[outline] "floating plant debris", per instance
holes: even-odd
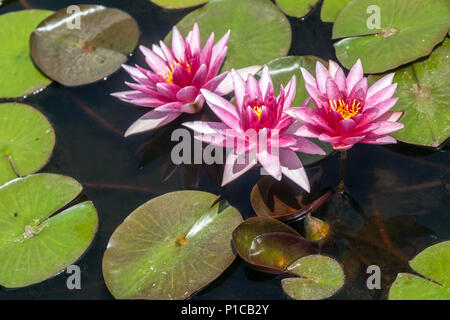
[[[333,27],[333,39],[342,39],[335,44],[337,58],[348,70],[359,58],[362,62],[366,73],[381,73],[430,54],[433,48],[444,39],[450,29],[450,8],[447,0],[357,0],[350,3],[341,10]],[[371,15],[366,12],[370,6],[378,8]]]
[[[223,201],[217,202],[217,196],[210,193],[195,191],[179,191],[166,194],[151,200],[138,208],[117,228],[111,237],[103,259],[103,273],[107,286],[116,299],[185,299],[214,280],[231,264],[235,257],[231,244],[232,231],[242,222],[241,213]]]
[[[85,251],[92,241],[97,231],[98,223],[97,211],[91,202],[82,202],[55,214],[78,196],[82,190],[82,186],[72,178],[53,174],[36,174],[23,178],[19,178],[0,187],[0,218],[1,222],[0,227],[0,285],[9,288],[24,287],[47,279],[57,274],[65,268],[75,262]]]
[[[120,10],[97,5],[78,5],[79,10],[72,11],[65,8],[58,11],[40,23],[30,38],[30,48],[32,57],[37,66],[50,78],[66,86],[78,86],[94,82],[103,79],[118,70],[122,64],[126,62],[129,54],[133,52],[138,43],[140,32],[136,21],[128,14]]]
[[[4,103],[0,105],[0,185],[19,176],[25,176],[35,172],[42,168],[48,161],[52,153],[55,143],[55,133],[49,121],[37,110],[30,106],[16,103]]]
[[[288,20],[270,0],[213,0],[200,8],[195,10],[184,17],[176,26],[185,37],[196,21],[200,27],[202,40],[206,41],[213,31],[217,39],[221,38],[229,29],[231,32],[228,47],[227,57],[222,70],[238,69],[255,65],[261,65],[275,58],[286,55],[289,51],[291,40],[291,28]],[[171,32],[165,39],[166,44],[170,44]]]
[[[207,2],[210,0],[150,0],[151,2],[156,4],[157,5],[166,9],[178,9],[191,7],[199,5]]]
[[[30,35],[40,22],[53,13],[52,11],[42,10],[23,10],[0,15],[0,41],[1,45],[0,52],[0,98],[9,98],[26,96],[35,92],[49,85],[52,82],[36,68],[30,56],[30,52],[28,44]]]

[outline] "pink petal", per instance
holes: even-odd
[[[317,62],[316,65],[316,77],[317,87],[322,94],[326,94],[326,84],[327,80],[330,76],[330,75],[327,69],[319,62]]]
[[[201,53],[201,44],[200,33],[199,28],[197,23],[195,23],[192,31],[192,35],[189,43],[191,51],[193,55],[197,55]]]
[[[200,93],[197,87],[193,86],[188,86],[183,88],[182,88],[177,92],[176,97],[179,101],[187,102],[191,102],[195,101],[196,98],[199,93]]]
[[[173,53],[175,57],[179,62],[184,61],[186,61],[185,53],[186,51],[186,46],[185,41],[182,36],[177,27],[175,26],[173,27],[172,36],[172,47]]]
[[[386,100],[379,103],[367,110],[368,111],[369,110],[376,109],[378,112],[377,117],[379,117],[383,115],[387,112],[394,107],[397,102],[399,98],[392,98],[387,100]]]
[[[129,127],[125,133],[125,137],[153,130],[162,126],[172,121],[181,115],[181,113],[173,112],[160,112],[153,110],[144,115]]]
[[[397,87],[397,83],[390,85],[374,94],[370,99],[367,99],[366,103],[365,108],[370,108],[372,107],[381,101],[384,101],[389,99],[393,96],[395,92]]]
[[[211,79],[204,84],[202,88],[212,91],[221,96],[226,94],[230,92],[224,92],[220,90],[220,88],[225,80],[228,76],[230,72],[225,72]]]
[[[279,111],[285,110],[291,107],[293,102],[295,98],[296,92],[296,78],[294,74],[291,79],[286,88],[285,100],[283,104],[282,110]]]
[[[201,88],[205,82],[206,80],[207,72],[207,68],[205,64],[202,64],[195,74],[192,80],[191,84],[196,87],[199,88]]]
[[[246,93],[246,88],[245,83],[243,79],[240,74],[233,69],[232,68],[231,74],[233,82],[234,91],[236,100],[236,103],[240,111],[242,108],[243,101]]]
[[[354,86],[362,79],[364,75],[363,70],[362,64],[360,59],[357,60],[357,61],[350,71],[347,77],[346,88],[347,86],[347,94],[349,95]]]
[[[295,152],[290,150],[280,149],[280,163],[282,174],[284,175],[308,192],[310,192],[310,186],[308,178],[304,168],[300,160]]]
[[[333,79],[341,92],[346,92],[346,79],[344,71],[340,68],[336,71],[336,73]]]
[[[342,70],[339,65],[335,62],[331,60],[329,60],[329,66],[328,70],[331,77],[334,79],[335,76],[338,71],[338,70]]]
[[[208,80],[216,76],[218,73],[226,56],[228,48],[226,46],[221,53],[214,59],[212,58],[208,72],[207,78]]]
[[[342,119],[338,124],[338,131],[340,134],[341,135],[345,136],[350,134],[352,132],[356,125],[355,121],[351,119]]]
[[[387,144],[396,144],[397,142],[397,140],[390,136],[386,136],[382,137],[375,137],[367,138],[361,141],[361,143],[368,144],[382,145]]]
[[[311,138],[317,138],[321,135],[322,131],[310,126],[304,125],[299,128],[299,129],[295,131],[295,135]]]
[[[377,119],[379,121],[388,121],[395,122],[399,120],[403,114],[405,112],[401,111],[393,111],[391,112],[387,112],[382,116]]]
[[[331,77],[327,79],[326,84],[326,88],[327,98],[330,100],[338,100],[340,96],[340,92],[339,88]]]
[[[251,100],[256,99],[263,100],[263,97],[259,86],[254,76],[250,74],[246,82],[246,92],[249,96]]]
[[[256,157],[254,156],[254,152],[250,152],[242,154],[237,155],[234,150],[228,154],[225,165],[223,178],[222,182],[222,186],[223,186],[234,180],[249,170],[256,165],[257,161]]]
[[[325,155],[325,152],[318,146],[311,141],[305,138],[289,134],[281,136],[279,144],[280,148],[289,149],[297,152],[301,152],[310,154],[314,154]]]
[[[258,160],[264,169],[272,176],[276,179],[281,181],[282,174],[280,164],[279,149],[274,150],[270,150],[270,146],[260,147],[257,156]]]
[[[160,41],[160,47],[168,64],[171,65],[173,65],[176,61],[174,56],[172,52],[163,41]]]
[[[271,87],[273,91],[273,84],[271,78],[269,74],[269,70],[267,66],[264,66],[259,83],[259,86],[261,89],[262,96],[265,97],[266,95],[267,90]]]
[[[376,123],[380,126],[377,129],[372,131],[372,135],[383,136],[381,135],[386,135],[398,130],[402,129],[404,126],[403,124],[396,122],[384,121],[380,121]]]
[[[228,101],[214,93],[206,89],[202,89],[201,92],[204,97],[208,103],[208,104],[211,109],[216,115],[218,117],[226,124],[231,128],[235,129],[240,127],[240,121],[235,106]]]
[[[163,96],[169,99],[175,100],[177,92],[181,89],[180,87],[174,84],[168,83],[159,83],[156,85],[157,89],[158,93],[159,93]]]
[[[315,87],[317,90],[317,84],[315,79],[307,70],[302,67],[300,67],[301,72],[305,83],[309,84],[311,86]]]
[[[367,95],[367,99],[369,99],[378,92],[383,89],[392,84],[393,79],[395,74],[393,73],[392,73],[385,76],[379,80],[374,83],[368,90]]]
[[[207,65],[209,65],[211,61],[212,50],[214,43],[214,32],[213,32],[208,39],[201,53],[201,56],[200,63]]]
[[[145,75],[138,69],[134,67],[123,64],[122,67],[123,69],[127,71],[133,79],[134,80],[137,82],[143,83],[146,79]]]
[[[167,62],[165,61],[158,55],[148,48],[142,45],[139,48],[144,55],[147,63],[150,67],[155,73],[159,73],[159,72],[163,73],[167,72]]]
[[[363,78],[355,84],[350,94],[349,95],[349,99],[351,100],[356,99],[360,101],[365,101],[368,87],[368,82],[367,78]]]
[[[222,96],[227,94],[233,91],[233,78],[230,72],[227,76],[220,84],[217,88],[216,93]],[[257,65],[253,66],[251,66],[236,70],[235,71],[236,73],[240,75],[241,79],[245,79],[247,79],[249,74],[255,74],[260,70],[261,66]],[[245,82],[242,80],[242,84],[243,83]],[[245,88],[245,84],[243,87]],[[209,90],[211,89],[205,88]]]
[[[212,61],[216,60],[218,56],[222,53],[226,46],[228,42],[230,35],[230,30],[228,30],[226,34],[215,44],[212,50],[211,61]]]

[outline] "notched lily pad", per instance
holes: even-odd
[[[4,103],[0,105],[0,185],[19,176],[25,176],[35,172],[42,168],[48,161],[52,153],[55,143],[55,133],[49,121],[38,111],[32,107],[27,105],[15,103]]]
[[[324,22],[333,22],[335,21],[338,14],[351,0],[324,0],[322,5],[321,12],[321,20]]]
[[[166,194],[151,200],[138,208],[126,218],[124,222],[117,228],[111,237],[103,259],[103,273],[107,287],[116,299],[185,299],[217,278],[231,264],[235,257],[231,244],[232,231],[243,221],[238,211],[223,201],[216,203],[217,196],[209,193],[197,191],[179,191]]]
[[[281,10],[287,15],[295,17],[300,18],[308,14],[319,1],[320,0],[275,0],[276,3]]]
[[[288,270],[293,273],[298,275],[299,277],[286,278],[281,281],[283,289],[291,298],[299,300],[319,300],[327,298],[334,294],[344,285],[345,279],[345,275],[340,263],[330,257],[318,255],[310,255],[299,259],[289,266]]]
[[[207,2],[210,0],[149,0],[153,3],[154,3],[159,6],[166,9],[176,9],[187,8],[199,5]]]
[[[409,262],[410,267],[422,276],[405,273],[399,273],[395,281],[390,288],[389,295],[389,300],[450,300],[450,277],[449,273],[450,267],[450,241],[446,241],[431,246],[421,252]]]
[[[444,39],[450,29],[450,7],[447,0],[360,0],[351,2],[340,11],[333,27],[333,39],[343,39],[335,44],[337,58],[349,70],[360,57],[366,73],[380,73],[392,69],[430,54],[433,48]],[[367,13],[368,8],[375,8],[371,13]],[[376,28],[378,21],[380,28]],[[376,21],[377,15],[380,19]]]
[[[273,81],[275,93],[278,95],[280,90],[280,85],[284,86],[289,82],[293,75],[295,75],[297,83],[296,96],[292,105],[294,107],[302,105],[309,97],[308,93],[306,92],[304,80],[299,67],[303,67],[311,73],[315,75],[315,66],[318,61],[322,63],[323,65],[328,66],[326,62],[320,58],[313,56],[288,56],[284,57],[278,58],[267,63],[267,67],[269,68],[269,73]],[[325,151],[326,155],[316,155],[301,153],[297,153],[303,164],[304,165],[308,165],[316,162],[326,157],[333,152],[332,146],[328,143],[321,142],[317,139],[309,139],[319,146]],[[312,103],[308,107],[314,107]]]
[[[261,65],[277,57],[286,55],[289,51],[291,40],[291,28],[288,20],[270,0],[212,0],[204,6],[186,15],[176,26],[185,37],[191,31],[195,21],[199,24],[203,45],[213,31],[216,41],[231,29],[227,55],[222,70],[238,69],[255,65]],[[170,32],[165,41],[167,45],[171,43],[172,34]]]
[[[0,98],[10,98],[26,96],[35,92],[49,85],[52,82],[36,68],[30,56],[29,43],[29,36],[40,22],[53,13],[52,11],[42,10],[23,10],[0,15],[0,81]]]
[[[404,111],[402,118],[398,121],[404,124],[404,128],[391,135],[397,139],[407,143],[432,147],[438,147],[448,139],[450,135],[450,127],[449,123],[450,115],[450,96],[448,88],[450,87],[450,66],[449,62],[450,50],[450,40],[447,38],[442,45],[437,48],[427,59],[410,65],[397,71],[393,81],[398,83],[398,87],[396,93],[399,99],[396,105],[392,110],[397,110]],[[374,81],[382,76],[374,76],[369,80]]]
[[[281,272],[285,272],[287,266],[300,257],[316,252],[314,248],[298,233],[286,224],[272,218],[264,217],[254,217],[246,220],[233,231],[233,243],[236,250],[241,257],[249,263],[268,271]]]
[[[92,241],[96,233],[98,225],[98,218],[96,210],[91,202],[84,202],[73,206],[58,213],[61,209],[78,196],[82,189],[81,185],[72,178],[53,174],[36,174],[23,178],[18,178],[0,187],[0,285],[9,288],[22,287],[37,283],[57,274],[77,260],[85,251]]]
[[[283,180],[279,181],[270,176],[266,176],[257,182],[251,192],[250,198],[251,204],[255,212],[259,216],[272,217],[284,221],[290,221],[299,219],[317,210],[329,199],[331,194],[327,193],[311,201],[309,195],[302,189],[288,183]],[[311,177],[310,182],[314,193],[320,187],[321,169]]]
[[[94,82],[103,79],[119,69],[122,64],[126,62],[128,55],[134,50],[138,43],[140,31],[136,21],[128,14],[120,10],[97,5],[79,5],[80,11],[71,11],[66,8],[60,10],[43,21],[39,25],[30,37],[30,49],[33,60],[46,75],[56,81],[67,86],[77,86]]]

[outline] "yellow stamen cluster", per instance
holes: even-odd
[[[166,83],[174,84],[173,83],[173,75],[176,66],[183,65],[188,72],[192,71],[191,70],[191,67],[189,63],[187,62],[183,63],[185,62],[178,63],[180,62],[174,62],[172,65],[168,66],[166,66],[167,72],[168,73],[159,72],[158,74],[163,77]]]
[[[351,107],[342,99],[337,100],[339,101],[333,100],[329,100],[330,106],[330,110],[333,109],[338,112],[340,113],[344,120],[345,119],[349,119],[355,116],[360,112],[361,108],[361,104],[355,98]]]
[[[262,115],[262,106],[260,105],[255,105],[257,106],[253,106],[253,110],[257,116],[258,118],[258,120],[260,120]]]

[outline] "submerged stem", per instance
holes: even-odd
[[[347,151],[345,150],[341,151],[340,152],[340,156],[339,175],[339,180],[338,185],[336,191],[337,193],[342,194],[344,193],[344,189],[346,169]]]

